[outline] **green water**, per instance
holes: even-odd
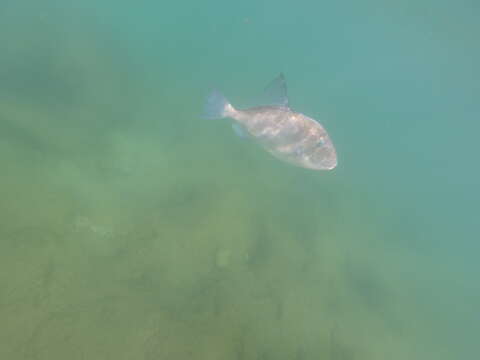
[[[478,352],[480,288],[478,280],[478,208],[480,176],[478,164],[479,98],[478,6],[474,1],[358,2],[276,1],[206,2],[42,1],[0,3],[0,299],[0,359],[88,359],[329,360],[473,359]],[[215,85],[239,108],[255,101],[262,88],[281,71],[287,76],[291,107],[321,121],[334,139],[340,166],[332,172],[314,172],[281,163],[253,143],[237,138],[227,121],[201,121],[202,103],[209,89]]]

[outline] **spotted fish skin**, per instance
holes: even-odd
[[[314,170],[331,170],[337,166],[337,158],[335,149],[326,130],[315,120],[300,113],[294,112],[290,108],[281,106],[265,106],[242,110],[234,110],[230,112],[230,116],[244,127],[247,133],[269,152],[276,157],[291,164]]]
[[[280,95],[280,99],[274,102],[281,104],[256,107],[243,110],[236,109],[219,93],[215,91],[215,99],[210,96],[207,102],[212,107],[215,116],[209,118],[230,117],[242,131],[257,142],[266,150],[279,159],[294,165],[313,170],[331,170],[337,166],[337,157],[335,148],[328,134],[321,124],[309,117],[290,109],[286,95],[286,87],[282,73],[274,82],[283,84],[281,90],[275,89]]]

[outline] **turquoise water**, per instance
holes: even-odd
[[[0,4],[0,165],[0,359],[151,359],[294,360],[473,359],[477,353],[480,297],[477,224],[480,177],[476,143],[479,130],[478,6],[472,1],[362,2],[271,1],[158,3],[151,1],[59,2],[51,1]],[[200,120],[203,100],[211,87],[218,87],[238,107],[254,104],[265,85],[282,71],[286,74],[292,108],[317,119],[327,128],[338,150],[339,166],[332,172],[309,171],[281,163],[253,143],[236,137],[228,122]]]

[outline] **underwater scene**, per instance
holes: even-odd
[[[480,175],[478,141],[480,131],[479,6],[475,1],[271,1],[80,1],[30,0],[0,2],[0,360],[130,360],[468,360],[477,358],[480,328],[479,231]]]

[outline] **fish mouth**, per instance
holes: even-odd
[[[338,163],[337,158],[335,153],[334,156],[329,162],[325,168],[327,170],[332,170],[337,167]]]
[[[337,166],[337,161],[335,160],[336,161],[322,168],[325,170],[332,170],[336,168]]]
[[[338,163],[335,149],[332,147],[323,147],[319,149],[311,156],[310,156],[306,164],[308,168],[318,170],[332,170],[337,167]]]
[[[321,163],[322,164],[311,164],[313,165],[308,167],[315,170],[324,170],[329,171],[334,169],[337,167],[337,163],[336,158],[334,161]]]

